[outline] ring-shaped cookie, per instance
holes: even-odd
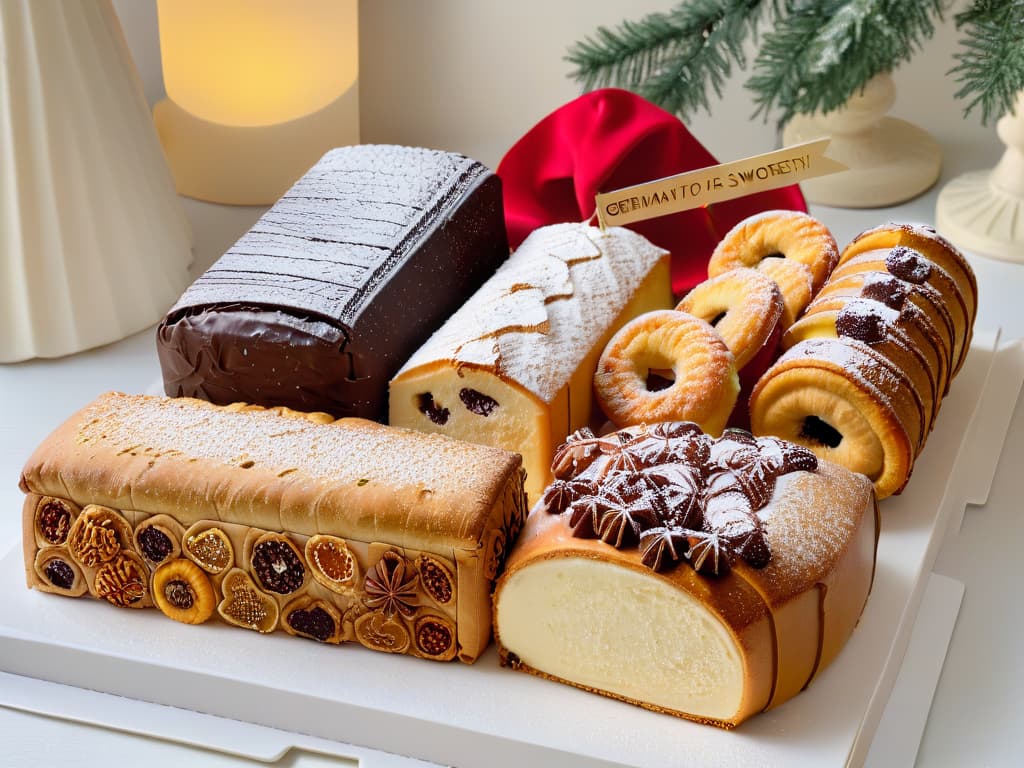
[[[741,371],[764,346],[772,335],[783,311],[783,299],[780,288],[772,278],[753,269],[738,268],[708,279],[694,287],[677,305],[676,310],[688,313],[713,325],[734,356],[736,369]]]
[[[711,278],[736,267],[756,268],[763,259],[780,255],[809,267],[812,277],[812,291],[816,293],[827,278],[839,258],[837,245],[830,231],[819,221],[806,213],[784,210],[771,210],[749,217],[735,225],[724,237],[715,249],[708,263],[708,273]]]
[[[715,329],[704,321],[685,313],[671,310],[659,310],[639,316],[622,327],[607,344],[600,358],[594,380],[596,397],[608,418],[618,427],[672,421],[694,421],[708,434],[717,435],[723,430],[738,397],[739,383],[733,355]],[[675,378],[664,388],[649,387],[651,372],[670,370]]]
[[[814,297],[811,270],[803,264],[786,258],[765,258],[759,263],[757,270],[774,280],[779,287],[783,298],[783,311],[779,321],[783,332],[795,323]]]

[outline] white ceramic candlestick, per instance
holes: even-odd
[[[32,0],[1,0],[0,5],[0,197],[0,362],[64,355],[122,338],[156,322],[187,286],[191,249],[190,231],[165,163],[129,52],[110,2],[36,2]]]
[[[924,130],[906,121],[885,116],[895,101],[895,88],[889,74],[880,74],[871,79],[840,108],[827,114],[797,115],[784,129],[784,144],[790,145],[826,136],[833,138],[826,155],[848,166],[849,170],[802,182],[801,187],[808,201],[820,204],[852,208],[869,208],[890,206],[915,197],[930,187],[938,178],[941,166],[941,150],[937,142]]]
[[[1004,260],[1024,263],[1024,90],[1017,95],[1014,111],[999,119],[996,132],[1007,149],[994,169],[969,173],[955,178],[942,189],[936,204],[936,224],[938,231],[962,248]]]

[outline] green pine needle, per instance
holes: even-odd
[[[1024,89],[1024,0],[977,0],[970,9],[956,16],[957,27],[965,30],[966,36],[961,42],[963,50],[955,55],[958,63],[950,72],[961,85],[955,96],[966,101],[965,116],[980,105],[982,124],[1012,111],[1017,93]]]
[[[722,85],[731,73],[733,64],[743,68],[747,65],[743,50],[743,40],[755,33],[764,0],[692,0],[682,2],[666,14],[651,14],[638,21],[626,21],[613,30],[604,27],[571,48],[565,58],[576,67],[571,76],[580,81],[586,90],[613,85],[632,90],[674,113],[688,115],[700,108],[709,109],[708,87],[720,97]]]
[[[798,113],[829,112],[842,105],[875,75],[890,71],[911,58],[934,33],[936,23],[952,0],[683,0],[667,13],[649,15],[637,21],[626,21],[612,30],[604,27],[571,48],[566,58],[576,67],[572,74],[587,90],[613,85],[632,90],[684,118],[699,109],[710,111],[709,92],[719,96],[734,66],[745,70],[744,42],[755,36],[762,17],[774,22],[774,28],[765,34],[746,86],[753,92],[757,115],[777,111],[783,123]],[[1016,94],[1024,88],[1024,0],[975,0],[967,11],[956,15],[956,25],[966,33],[952,71],[961,87],[955,96],[966,101],[965,115],[980,107],[983,123],[1012,109]]]

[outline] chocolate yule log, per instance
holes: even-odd
[[[213,618],[264,634],[277,630],[327,643],[356,642],[370,649],[440,660],[474,661],[489,643],[492,584],[526,514],[521,460],[518,454],[356,419],[245,405],[218,406],[192,398],[163,398],[107,393],[71,417],[38,447],[23,469],[20,485],[26,495],[23,517],[25,565],[28,587],[71,597],[87,595],[127,609],[154,605],[174,620],[196,625]]]
[[[382,420],[385,416],[388,381],[401,365],[508,257],[499,179],[483,165],[461,155],[427,149],[382,145],[360,145],[332,150],[307,172],[243,237],[184,293],[157,329],[157,346],[167,395],[192,396],[223,404],[239,401]]]

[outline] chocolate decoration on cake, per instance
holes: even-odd
[[[381,420],[385,415],[388,382],[401,365],[508,257],[499,179],[481,164],[458,154],[409,147],[362,145],[329,151],[220,259],[187,290],[157,329],[157,344],[167,395],[200,397],[219,404],[241,401]]]
[[[758,512],[771,502],[778,477],[792,472],[817,470],[817,457],[806,448],[771,437],[756,437],[741,429],[727,429],[719,439],[711,438],[690,422],[670,422],[595,438],[590,430],[572,435],[556,453],[555,462],[563,479],[555,480],[547,489],[542,503],[550,514],[568,513],[571,532],[577,538],[598,538],[618,549],[639,546],[642,563],[656,571],[664,571],[684,559],[702,575],[725,575],[738,558],[755,568],[765,568],[772,556]],[[573,466],[566,459],[593,450],[593,460]]]

